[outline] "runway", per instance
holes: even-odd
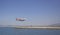
[[[16,27],[16,29],[44,29],[55,30],[60,30],[60,27]]]

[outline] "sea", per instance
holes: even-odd
[[[0,27],[0,35],[60,35],[60,30],[46,30],[34,29],[17,29],[13,27]]]

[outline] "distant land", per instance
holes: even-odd
[[[54,30],[60,30],[60,23],[58,23],[56,24],[49,25],[47,26],[48,25],[44,26],[34,25],[26,25],[22,26],[18,25],[0,25],[0,27],[12,27],[18,29],[40,29],[44,30],[42,29]]]
[[[55,23],[57,24],[46,25],[46,26],[34,25],[25,25],[25,27],[60,27],[60,23]],[[16,26],[21,27],[20,25],[19,25],[0,25],[0,27],[18,27]],[[23,25],[22,27],[24,27]]]
[[[54,27],[60,27],[60,23],[56,23],[56,24],[49,25],[47,26]]]

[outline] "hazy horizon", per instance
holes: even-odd
[[[59,3],[60,0],[0,0],[0,25],[49,25],[53,24],[60,23],[60,1]],[[26,21],[20,22],[21,21],[16,21],[16,18],[26,18]]]

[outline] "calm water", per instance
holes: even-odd
[[[0,35],[60,35],[60,30],[43,30],[31,29],[17,29],[13,28],[9,27],[11,28],[4,27],[0,27]]]

